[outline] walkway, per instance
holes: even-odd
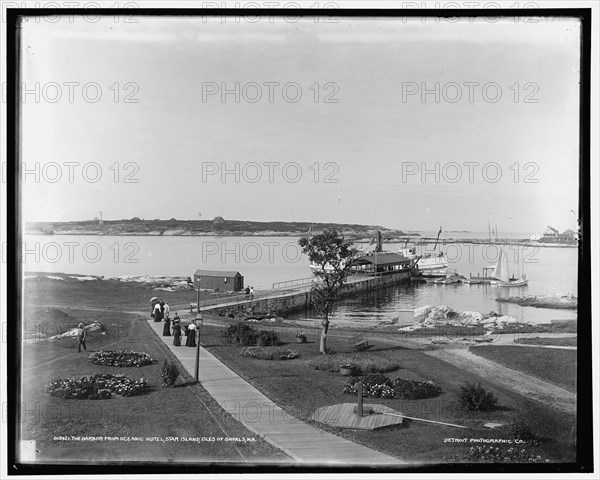
[[[290,286],[285,288],[278,288],[255,291],[252,300],[246,297],[244,292],[234,295],[224,296],[206,300],[201,300],[199,304],[201,312],[208,311],[219,308],[230,307],[245,304],[250,304],[255,303],[261,300],[276,299],[295,296],[306,293],[311,289],[312,283],[302,283],[302,284]],[[365,274],[350,277],[346,282],[346,285],[365,282],[379,277],[377,275]],[[189,308],[189,305],[182,306],[177,305],[181,310]],[[190,302],[194,307],[196,309],[196,302]],[[175,310],[172,306],[171,310]]]
[[[200,357],[199,378],[202,385],[221,407],[246,427],[299,462],[313,464],[376,465],[398,465],[406,463],[400,460],[320,430],[304,423],[286,412],[267,397],[223,364],[204,348],[200,348]],[[173,347],[172,342],[173,337],[162,337],[163,322],[149,321],[152,328],[179,360],[190,375],[194,376],[196,349],[187,347]]]

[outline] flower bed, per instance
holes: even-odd
[[[362,382],[363,396],[373,398],[386,398],[417,399],[427,398],[437,395],[441,392],[441,388],[433,382],[422,382],[397,378],[392,381],[387,375],[376,374],[360,377],[354,377],[348,380],[343,388],[343,392],[354,395],[358,395],[357,383]]]
[[[241,356],[257,359],[268,360],[290,360],[298,357],[298,353],[293,350],[270,346],[271,347],[246,347],[241,350]]]
[[[388,376],[377,374],[372,375],[367,375],[363,377],[353,377],[347,381],[343,388],[343,392],[358,396],[358,391],[357,384],[361,381],[362,387],[363,397],[376,398],[394,398],[394,389],[391,381]]]
[[[139,367],[152,364],[153,360],[150,356],[143,352],[125,351],[118,350],[114,351],[101,351],[92,353],[89,357],[88,362],[99,365],[107,366],[126,367]]]
[[[146,391],[148,387],[148,383],[142,378],[136,381],[129,378],[121,374],[116,374],[105,373],[101,374],[95,374],[88,377],[61,379],[52,380],[45,388],[45,392],[55,397],[70,399],[106,399],[110,398],[114,395],[126,397],[140,395]]]
[[[542,457],[536,449],[527,448],[519,448],[511,447],[507,449],[505,448],[490,446],[471,446],[468,451],[456,454],[449,459],[450,461],[464,463],[549,463],[549,459]]]
[[[394,396],[401,399],[421,399],[433,397],[439,395],[441,392],[441,387],[431,381],[423,382],[405,379],[399,377],[393,380]]]
[[[355,365],[357,371],[367,374],[383,373],[398,369],[399,365],[385,358],[371,354],[365,355],[357,354],[345,355],[343,354],[339,355],[336,354],[332,355],[322,355],[313,358],[306,362],[309,367],[317,370],[333,372],[338,372],[341,366],[347,364],[351,364]]]

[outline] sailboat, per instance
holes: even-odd
[[[524,274],[519,279],[513,276],[509,278],[509,271],[508,258],[504,250],[500,248],[499,251],[499,255],[495,266],[491,276],[493,279],[490,283],[494,285],[505,287],[518,287],[525,286],[529,283]]]

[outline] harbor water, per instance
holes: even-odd
[[[64,273],[115,277],[141,275],[183,275],[191,277],[196,269],[227,271],[238,271],[244,276],[245,285],[252,286],[258,291],[272,288],[274,283],[311,277],[308,258],[302,254],[295,237],[138,236],[27,235],[23,245],[24,272]],[[495,312],[524,321],[543,323],[556,319],[575,319],[576,311],[537,308],[497,302],[495,298],[518,295],[546,295],[568,293],[577,294],[578,252],[576,248],[545,247],[462,243],[456,234],[457,241],[439,246],[446,256],[450,269],[468,278],[470,274],[481,275],[483,268],[494,264],[501,247],[508,256],[510,273],[515,275],[526,274],[529,286],[519,288],[461,284],[438,285],[430,284],[403,284],[367,293],[355,298],[347,298],[340,301],[332,320],[339,323],[358,323],[370,325],[393,320],[401,309],[412,309],[424,306],[445,305],[459,311]],[[383,245],[386,251],[399,251],[405,244],[391,243]],[[424,244],[417,247],[417,253],[421,254],[433,251],[433,244]],[[295,316],[299,319],[315,317],[305,312]],[[462,238],[475,238],[475,234],[465,231]]]

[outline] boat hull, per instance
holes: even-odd
[[[502,281],[496,281],[490,282],[494,285],[501,287],[520,287],[527,286],[528,284],[528,280],[517,280],[515,281],[504,282]]]

